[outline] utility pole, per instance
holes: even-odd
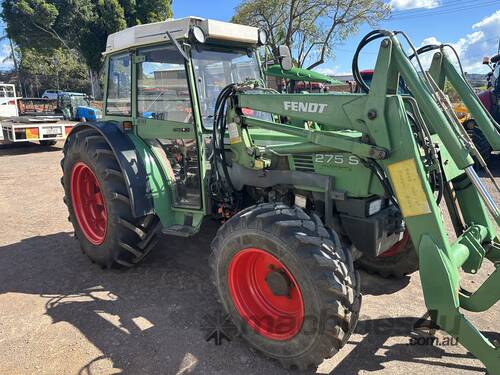
[[[12,58],[16,74],[17,81],[21,94],[23,93],[23,86],[22,86],[20,74],[18,65],[17,60],[15,55],[15,51],[12,39],[7,36],[10,45],[11,53]]]

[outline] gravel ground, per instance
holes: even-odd
[[[209,277],[207,263],[210,241],[218,226],[208,221],[200,234],[189,240],[165,238],[139,267],[126,271],[104,271],[89,261],[81,252],[73,236],[62,199],[63,193],[59,183],[61,147],[45,148],[35,145],[14,146],[0,146],[0,374],[199,374],[287,374],[276,362],[255,353],[238,338],[217,346],[203,338],[219,308]],[[382,279],[362,273],[364,299],[361,320],[355,333],[341,352],[318,367],[318,374],[357,374],[377,372],[388,374],[416,373],[481,374],[485,369],[460,346],[409,345],[412,325],[425,311],[418,273],[399,281]],[[500,311],[498,303],[486,313],[469,315],[479,328],[493,335],[500,330]],[[489,266],[475,280],[468,278],[466,286],[473,288],[492,270]],[[500,155],[493,158],[496,176],[500,176]],[[447,337],[438,332],[439,339]]]

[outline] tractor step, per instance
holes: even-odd
[[[181,237],[189,237],[195,234],[196,232],[195,228],[191,226],[181,225],[174,225],[167,228],[162,229],[162,233],[166,235],[169,235]]]

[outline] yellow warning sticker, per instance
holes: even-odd
[[[238,129],[238,125],[235,123],[233,122],[228,124],[229,140],[230,144],[234,144],[241,143],[241,140]]]
[[[395,193],[404,217],[409,217],[422,215],[432,213],[418,173],[415,161],[411,159],[406,160],[395,163],[388,166],[390,178],[394,187]]]

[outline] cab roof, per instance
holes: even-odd
[[[104,55],[124,50],[135,47],[169,41],[166,31],[169,31],[173,38],[179,40],[188,38],[191,27],[195,25],[201,27],[205,34],[208,42],[216,40],[224,41],[251,46],[257,45],[258,39],[258,28],[249,26],[190,16],[185,18],[175,19],[171,19],[159,22],[135,26],[115,33],[108,36]]]

